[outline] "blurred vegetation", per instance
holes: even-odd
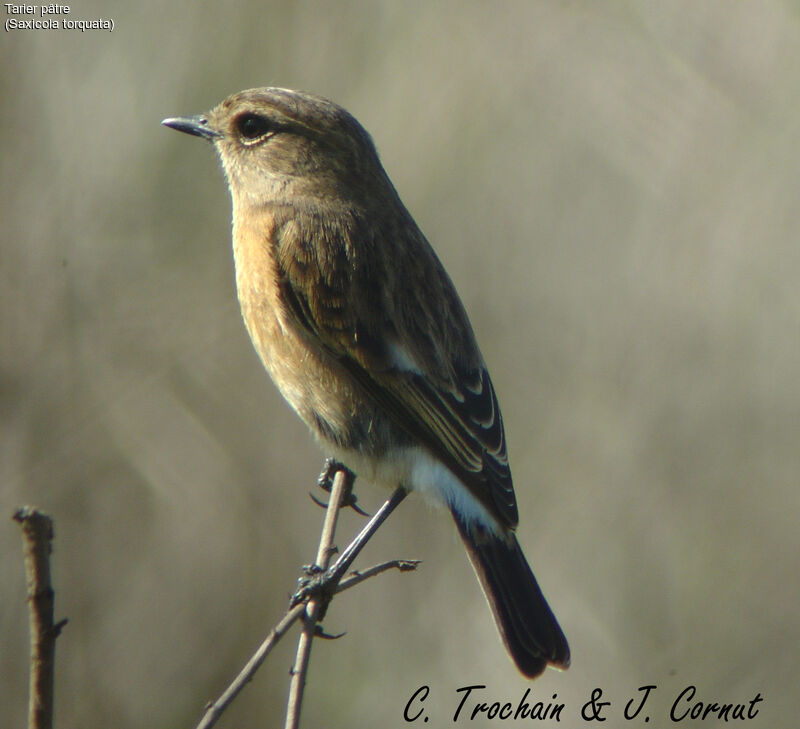
[[[519,535],[573,647],[573,666],[567,674],[550,673],[532,686],[539,698],[557,693],[575,719],[593,687],[602,686],[617,710],[642,684],[658,684],[652,716],[663,719],[679,690],[694,683],[703,701],[749,701],[759,690],[765,698],[754,726],[788,726],[798,711],[800,436],[800,8],[790,0],[455,2],[100,3],[87,0],[73,7],[72,18],[113,17],[114,32],[15,32],[0,40],[0,614],[0,725],[21,727],[25,711],[27,635],[20,537],[10,515],[19,503],[35,503],[55,518],[56,617],[70,620],[58,644],[56,724],[73,727],[190,727],[284,610],[300,565],[312,561],[322,514],[307,498],[323,458],[262,372],[241,324],[233,286],[227,193],[210,148],[158,126],[164,116],[202,112],[241,87],[279,85],[319,92],[348,107],[372,133],[390,175],[455,280],[469,311],[503,406],[522,517]],[[315,645],[304,716],[306,726],[401,726],[403,705],[419,685],[430,684],[432,727],[450,723],[459,685],[486,683],[494,697],[518,699],[526,685],[508,661],[449,520],[413,499],[401,508],[359,563],[400,556],[425,560],[417,575],[386,575],[335,601],[325,627],[347,637]],[[293,646],[284,644],[231,711],[225,726],[274,726],[282,716]],[[372,509],[383,496],[360,481],[361,500]],[[341,538],[361,523],[347,516]]]

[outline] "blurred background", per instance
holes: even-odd
[[[519,537],[572,646],[574,666],[564,674],[551,671],[531,686],[535,698],[564,701],[563,726],[584,726],[579,709],[596,686],[612,704],[608,726],[621,726],[623,704],[644,684],[658,685],[648,707],[653,724],[666,725],[672,700],[688,685],[697,685],[696,700],[748,703],[759,691],[764,698],[753,726],[789,726],[798,713],[800,450],[800,6],[790,0],[457,2],[102,3],[80,0],[70,19],[114,18],[114,31],[5,32],[0,43],[0,700],[0,725],[23,726],[27,691],[27,621],[20,533],[10,517],[19,503],[37,504],[55,519],[56,616],[70,619],[57,647],[56,724],[66,727],[192,727],[283,613],[301,565],[313,561],[323,514],[308,498],[323,456],[265,376],[239,319],[230,252],[230,202],[211,148],[159,125],[165,116],[199,113],[246,86],[281,85],[323,94],[348,108],[372,134],[392,180],[453,277],[472,319],[503,408],[521,515]],[[404,726],[403,707],[416,688],[427,683],[429,727],[451,724],[461,685],[487,684],[485,698],[517,701],[527,686],[508,660],[450,520],[414,498],[403,505],[357,563],[362,567],[394,557],[423,559],[418,574],[386,574],[335,600],[324,626],[346,637],[314,645],[303,722],[309,726]],[[219,726],[276,726],[282,721],[295,633],[271,657]],[[361,504],[375,509],[384,495],[358,481]],[[348,513],[339,530],[340,545],[363,521]]]

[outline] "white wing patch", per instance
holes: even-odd
[[[397,369],[403,371],[421,375],[423,373],[417,362],[414,359],[398,342],[390,342],[388,347],[392,364]]]

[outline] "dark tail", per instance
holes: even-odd
[[[570,665],[570,651],[565,636],[545,599],[514,535],[510,533],[508,542],[478,524],[466,525],[458,514],[453,513],[459,531],[490,607],[504,643],[521,672],[531,678],[538,676],[548,664],[564,669]]]

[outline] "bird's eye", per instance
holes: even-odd
[[[271,127],[267,119],[256,114],[248,113],[242,115],[237,119],[236,124],[238,130],[243,139],[247,141],[254,141],[262,137],[271,131]]]

